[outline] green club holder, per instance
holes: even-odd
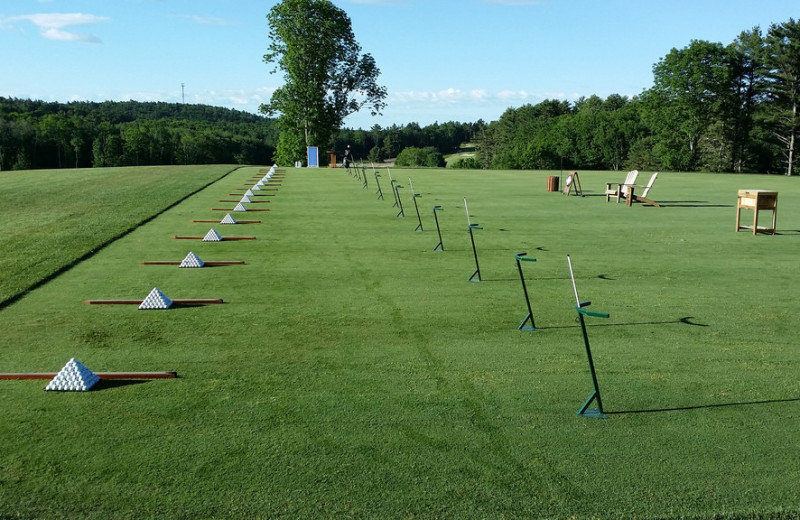
[[[482,281],[480,271],[477,252],[474,239],[473,230],[480,230],[484,229],[477,224],[469,224],[468,228],[472,246],[474,256],[475,264],[475,270],[469,278],[468,281],[478,282]]]
[[[536,330],[534,318],[528,292],[521,264],[521,262],[535,262],[536,258],[528,257],[526,252],[521,252],[514,255],[518,269],[528,312],[525,318],[517,328],[519,330],[534,331]],[[525,325],[530,322],[529,326]]]
[[[440,205],[433,205],[433,213],[435,220],[439,240],[438,244],[434,247],[433,251],[444,251],[443,243],[438,218],[437,212],[443,210],[443,207]]]
[[[594,390],[576,414],[580,416],[591,418],[608,418],[603,409],[602,400],[592,355],[585,323],[584,316],[605,318],[609,318],[609,314],[605,313],[586,310],[585,307],[592,303],[587,301],[579,304],[575,304],[581,326],[586,352]],[[597,408],[590,409],[589,407],[595,401]]]

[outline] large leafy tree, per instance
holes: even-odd
[[[727,52],[722,44],[696,40],[682,50],[674,49],[653,67],[654,85],[648,97],[652,126],[659,135],[659,140],[666,145],[661,155],[665,166],[671,169],[693,169],[699,162],[698,147],[700,140],[711,124],[720,118],[729,99],[728,87],[730,71]]]
[[[769,94],[772,102],[771,107],[772,120],[777,138],[783,146],[786,169],[786,175],[792,175],[797,158],[797,141],[800,130],[800,22],[791,19],[786,23],[771,25],[766,38],[767,53],[766,62]]]
[[[269,52],[264,55],[264,61],[275,66],[272,72],[283,71],[285,84],[274,92],[269,103],[261,106],[261,112],[277,116],[282,135],[277,145],[276,160],[290,163],[304,156],[304,146],[327,146],[347,116],[369,106],[373,115],[380,113],[385,105],[386,89],[376,83],[380,72],[371,54],[363,54],[353,34],[350,20],[346,13],[327,0],[283,0],[272,8],[267,16],[270,29]]]
[[[753,133],[755,125],[755,115],[759,106],[763,105],[765,89],[762,67],[764,56],[764,42],[760,29],[757,27],[750,31],[743,31],[735,41],[727,47],[729,55],[731,71],[729,87],[731,92],[731,103],[727,105],[728,110],[725,116],[727,123],[725,137],[731,142],[731,161],[730,168],[734,171],[740,173],[756,164]]]

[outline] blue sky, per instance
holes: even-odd
[[[332,0],[351,17],[354,33],[364,52],[372,53],[382,73],[378,81],[389,90],[384,116],[372,117],[367,111],[348,117],[344,125],[357,128],[452,121],[496,120],[508,108],[550,99],[575,100],[582,96],[635,95],[652,86],[652,66],[673,48],[684,48],[694,39],[730,44],[741,31],[800,18],[798,0],[383,0]],[[266,15],[276,0],[1,0],[0,5],[0,96],[67,102],[75,100],[129,100],[201,103],[256,112],[283,79],[261,60],[269,45]]]

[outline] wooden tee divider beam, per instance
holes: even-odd
[[[128,305],[141,305],[144,300],[142,299],[122,299],[112,300],[109,299],[105,300],[84,300],[83,304],[92,305],[112,305],[117,304]],[[178,306],[185,305],[187,306],[198,305],[221,304],[225,302],[220,298],[218,299],[171,299],[172,304]]]
[[[234,208],[209,208],[211,212],[212,211],[220,211],[230,212],[235,211]],[[251,208],[246,210],[247,211],[270,211],[270,209],[268,208]]]
[[[268,200],[264,200],[254,201],[252,200],[248,203],[267,203],[272,202]],[[217,200],[217,202],[240,202],[240,200]],[[244,202],[247,203],[249,202]]]
[[[203,265],[215,266],[230,265],[244,265],[246,261],[203,261]],[[138,263],[141,265],[180,265],[183,261],[142,261]]]
[[[266,194],[254,193],[250,196],[265,197],[274,197],[275,195],[274,193],[270,194]],[[232,196],[238,196],[242,194],[240,193],[230,193],[227,195]],[[245,191],[247,190],[242,190]],[[262,190],[257,190],[260,191]]]
[[[236,223],[239,224],[247,224],[260,223],[263,221],[259,220],[237,220]],[[192,223],[221,223],[220,220],[191,220]]]
[[[101,380],[118,380],[141,379],[169,379],[178,378],[177,371],[163,371],[161,372],[94,372]],[[56,377],[58,373],[49,373],[32,372],[28,373],[0,373],[0,380],[37,380],[52,379]]]
[[[255,240],[257,237],[222,237],[222,241],[250,240]],[[206,237],[202,236],[173,236],[172,239],[183,239],[198,240],[202,240]]]

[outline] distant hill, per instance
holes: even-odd
[[[252,123],[268,122],[272,120],[263,116],[233,109],[199,104],[192,104],[157,102],[124,101],[120,102],[112,101],[97,102],[81,101],[65,103],[0,97],[0,118],[18,114],[27,114],[37,118],[50,114],[59,114],[67,116],[90,117],[94,119],[116,123],[129,122],[139,119],[156,120],[161,119],[215,122]]]
[[[278,136],[275,121],[263,116],[242,111],[206,105],[158,102],[116,101],[94,102],[84,101],[64,103],[0,97],[0,170],[188,164],[269,164],[272,160]]]

